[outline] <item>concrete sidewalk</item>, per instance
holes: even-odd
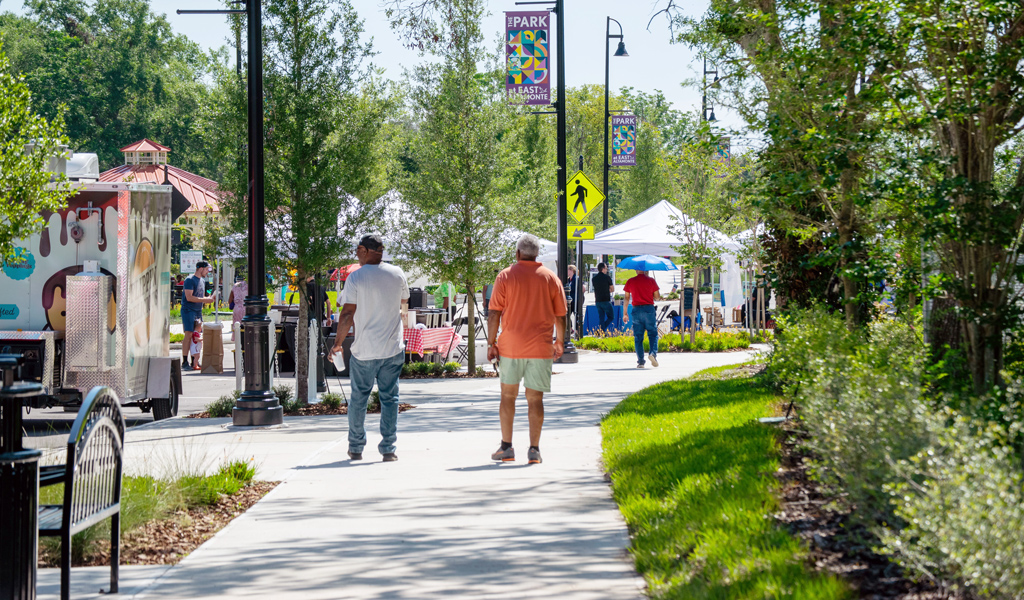
[[[660,368],[636,369],[633,355],[582,354],[579,365],[556,365],[552,392],[545,397],[546,418],[541,447],[545,463],[527,466],[525,459],[528,441],[525,401],[521,396],[513,440],[519,460],[497,465],[488,459],[500,440],[497,415],[499,388],[497,380],[402,380],[402,400],[418,406],[399,417],[398,462],[380,463],[376,414],[367,417],[368,443],[362,463],[347,460],[346,417],[286,418],[284,429],[234,431],[228,419],[208,420],[173,419],[129,430],[126,446],[128,472],[211,469],[231,458],[253,459],[259,467],[259,478],[283,481],[269,495],[175,567],[122,567],[121,597],[173,599],[197,598],[352,599],[504,598],[615,599],[643,598],[643,584],[626,551],[629,539],[600,464],[600,418],[628,394],[652,384],[682,377],[704,368],[749,360],[753,352],[718,354],[663,354]],[[72,597],[91,598],[107,587],[107,568],[81,568],[72,570]],[[59,598],[59,570],[40,570],[40,598]]]

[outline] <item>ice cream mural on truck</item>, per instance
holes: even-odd
[[[170,259],[172,212],[172,186],[128,183],[75,183],[80,189],[63,211],[42,214],[47,224],[41,233],[16,243],[15,256],[4,262],[0,279],[0,351],[23,355],[22,377],[43,383],[46,396],[38,406],[75,405],[94,385],[112,386],[123,404],[153,411],[155,420],[175,416],[181,387],[180,358],[169,357]]]

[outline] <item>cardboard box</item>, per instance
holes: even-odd
[[[203,341],[202,355],[200,365],[200,369],[202,373],[223,373],[223,356],[224,352],[223,341],[224,323],[204,323],[202,335]]]

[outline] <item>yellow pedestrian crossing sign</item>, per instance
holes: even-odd
[[[596,227],[595,225],[571,225],[567,227],[567,240],[570,241],[593,240],[595,235]]]
[[[566,208],[568,212],[576,222],[580,223],[605,200],[605,195],[585,175],[581,170],[567,180],[566,199]]]

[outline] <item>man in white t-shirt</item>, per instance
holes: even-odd
[[[339,319],[336,342],[327,359],[341,352],[345,333],[355,323],[355,338],[352,344],[349,368],[352,396],[348,406],[349,440],[348,454],[351,460],[361,460],[366,437],[364,424],[369,396],[376,381],[381,408],[380,429],[382,439],[378,447],[385,462],[397,460],[396,448],[399,395],[398,381],[404,362],[404,345],[402,313],[406,310],[410,294],[404,273],[400,268],[382,262],[384,246],[379,235],[367,234],[362,237],[356,251],[361,267],[347,277],[343,305]]]

